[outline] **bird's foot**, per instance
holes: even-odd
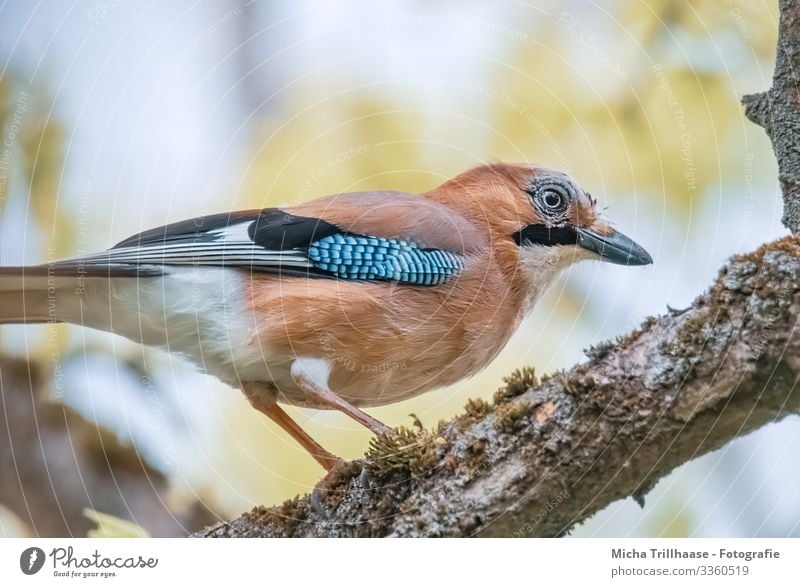
[[[361,472],[362,466],[359,461],[347,461],[338,458],[324,477],[316,484],[309,497],[309,504],[314,511],[324,518],[328,518],[331,510],[339,505],[341,499],[339,494],[343,493],[343,489],[339,491],[337,488],[349,481]]]

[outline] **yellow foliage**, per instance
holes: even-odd
[[[83,515],[98,526],[88,532],[88,537],[93,538],[146,538],[150,537],[149,533],[144,529],[138,525],[132,522],[118,518],[112,515],[100,512],[90,508],[83,509]]]

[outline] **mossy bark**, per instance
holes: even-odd
[[[686,311],[646,321],[641,329],[615,343],[591,350],[589,361],[520,391],[519,378],[511,378],[492,406],[470,411],[430,433],[405,429],[393,440],[375,441],[363,467],[353,466],[352,475],[328,497],[326,516],[312,509],[304,497],[275,508],[259,508],[231,522],[208,529],[204,536],[558,536],[616,499],[644,495],[665,473],[762,425],[800,411],[800,392],[795,385],[800,369],[800,337],[794,332],[800,310],[800,240],[789,236],[749,255],[734,258],[721,270],[717,282]]]

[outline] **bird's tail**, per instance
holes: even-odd
[[[73,293],[79,285],[77,272],[66,272],[54,266],[29,266],[27,267],[0,267],[0,324],[21,323],[29,324],[34,323],[68,321],[65,310],[67,305],[72,306]]]
[[[2,267],[0,271],[0,324],[19,323],[33,323],[46,322],[48,318],[48,279],[47,272],[38,267]]]
[[[92,301],[108,299],[113,277],[135,277],[139,273],[136,267],[112,266],[95,266],[85,265],[78,261],[68,260],[46,265],[11,267],[0,267],[0,324],[22,323],[27,324],[47,322],[63,322],[82,323],[84,318],[81,303],[90,293]]]

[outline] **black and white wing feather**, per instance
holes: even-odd
[[[80,258],[86,264],[171,266],[192,265],[239,267],[257,271],[275,272],[292,269],[314,269],[304,250],[315,240],[340,231],[324,221],[293,216],[276,209],[213,215],[184,221],[149,230],[126,239],[107,251]]]
[[[135,268],[148,274],[168,266],[216,266],[245,269],[250,271],[358,280],[379,280],[421,285],[438,285],[463,269],[464,258],[459,254],[438,249],[423,248],[408,240],[349,233],[324,220],[294,215],[279,209],[263,210],[211,215],[172,224],[146,231],[124,240],[109,250],[65,262],[73,266],[77,264],[97,270],[110,269],[128,271]]]

